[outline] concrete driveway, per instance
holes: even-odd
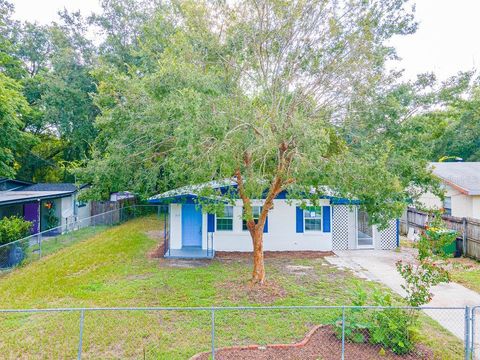
[[[350,269],[356,276],[381,283],[392,289],[395,292],[402,296],[406,295],[404,291],[401,287],[403,280],[396,270],[395,263],[399,260],[412,261],[416,250],[412,249],[404,249],[400,252],[387,250],[359,250],[335,251],[336,256],[332,256],[325,258],[329,263],[343,269]],[[451,282],[451,283],[438,285],[432,288],[433,300],[426,306],[433,307],[460,307],[480,305],[480,294],[466,288],[459,284]],[[465,313],[464,309],[445,310],[446,309],[430,309],[425,311],[427,314],[460,339],[464,340],[465,334]],[[477,325],[475,331],[477,335],[475,339],[476,344],[480,343],[480,339],[477,338],[480,334],[480,308],[477,312]]]

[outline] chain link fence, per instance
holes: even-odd
[[[165,206],[157,205],[134,205],[117,209],[93,216],[68,222],[64,225],[52,228],[6,244],[0,245],[0,273],[16,267],[39,259],[46,255],[50,254],[75,243],[86,239],[113,226],[119,225],[129,220],[139,217],[155,214],[166,219],[167,213]]]
[[[24,310],[0,310],[0,355],[6,359],[177,359],[311,359],[475,359],[478,331],[474,333],[477,308],[344,307],[338,306],[278,306],[274,307],[229,307],[197,308],[156,307],[152,308],[99,308]],[[459,337],[448,331],[424,313],[437,312],[436,317],[448,319],[464,331],[463,336]]]

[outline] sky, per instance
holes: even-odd
[[[478,18],[480,11],[480,0],[412,0],[416,5],[416,18],[419,23],[419,29],[414,35],[393,38],[390,44],[395,47],[402,61],[388,64],[388,68],[404,69],[404,79],[414,79],[418,73],[433,72],[442,80],[459,72],[471,70],[475,67],[480,69],[480,22]],[[65,7],[70,11],[79,10],[85,15],[100,11],[99,0],[9,0],[14,3],[16,10],[14,17],[19,20],[26,20],[46,24],[57,19],[57,11]]]

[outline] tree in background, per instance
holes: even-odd
[[[13,8],[10,4],[0,0],[0,176],[13,176],[18,166],[16,162],[15,154],[32,145],[32,138],[23,132],[24,122],[24,118],[28,115],[29,111],[28,104],[22,93],[22,87],[18,80],[22,76],[24,72],[20,61],[12,55],[13,46],[10,40],[14,24],[10,18]]]
[[[24,149],[32,143],[32,139],[27,134],[22,131],[23,125],[22,116],[28,112],[28,105],[22,94],[20,84],[15,80],[6,76],[0,72],[0,176],[10,177],[14,175],[16,170],[15,153]]]
[[[426,117],[445,124],[445,132],[438,140],[435,145],[431,159],[436,161],[445,156],[459,157],[466,161],[480,161],[480,88],[479,79],[477,79],[469,91],[468,96],[457,98],[448,108],[431,112],[424,117]]]
[[[90,94],[96,91],[95,81],[90,72],[93,68],[95,48],[86,38],[86,21],[77,13],[69,13],[64,11],[59,14],[61,22],[46,26],[28,23],[17,24],[14,53],[22,62],[27,75],[20,80],[23,85],[23,91],[31,110],[25,118],[24,131],[33,134],[38,140],[37,145],[17,155],[19,166],[18,177],[39,181],[72,181],[73,177],[69,171],[72,164],[89,157],[90,147],[96,136],[94,121],[97,111]]]

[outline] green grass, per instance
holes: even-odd
[[[0,278],[1,308],[101,307],[184,306],[301,305],[341,305],[351,303],[352,292],[359,286],[371,292],[380,285],[353,277],[349,272],[339,270],[327,264],[323,259],[279,258],[266,260],[269,283],[261,292],[250,289],[247,281],[250,275],[251,263],[249,259],[217,259],[205,262],[195,267],[182,267],[183,262],[152,259],[148,255],[158,244],[158,240],[148,236],[146,232],[160,229],[161,222],[151,217],[135,220],[99,233],[84,241],[72,241],[71,246],[60,249],[36,262],[24,266]],[[184,359],[209,348],[211,315],[208,311],[187,312],[117,312],[99,311],[86,313],[84,327],[84,354],[86,358],[145,358]],[[339,310],[316,310],[218,311],[215,316],[216,347],[258,343],[281,343],[297,341],[314,325],[331,323],[341,315]],[[7,358],[37,357],[42,354],[49,358],[72,358],[76,356],[79,328],[79,312],[62,313],[18,314],[0,314],[0,353]],[[430,321],[423,321],[432,349],[442,349],[441,358],[461,358],[461,344],[444,330]]]
[[[94,235],[99,233],[107,229],[107,226],[90,226],[78,230],[63,234],[55,236],[42,238],[41,249],[42,257],[53,253],[63,248],[74,244],[80,241],[86,240]],[[32,261],[37,260],[39,256],[38,251],[38,247],[37,246],[33,247],[29,247],[26,252],[26,257],[27,261]]]
[[[449,272],[451,276],[452,281],[459,283],[472,290],[480,293],[480,262],[476,260],[468,258],[455,258],[453,259],[449,259],[448,262],[450,266]]]

